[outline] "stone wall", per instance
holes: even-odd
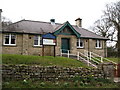
[[[75,77],[76,76],[85,77],[89,77],[104,78],[105,74],[104,74],[102,69],[95,69],[89,68],[91,69],[79,67],[77,68],[60,67],[54,66],[45,66],[31,65],[33,66],[27,65],[3,65],[2,68],[2,77],[3,81],[6,80],[20,80],[29,79],[44,80],[48,80],[46,81],[53,80],[68,80]]]
[[[11,45],[13,46],[7,45],[3,45],[4,39],[4,32],[2,35],[2,53],[5,54],[22,54],[23,44],[22,45],[23,41],[23,37],[22,34],[17,34],[16,39],[16,45]]]
[[[16,44],[15,46],[3,45],[2,48],[3,48],[2,51],[3,49],[2,53],[5,54],[16,54],[31,55],[37,55],[42,56],[42,46],[34,46],[34,35],[26,34],[16,34]],[[74,35],[58,35],[57,38],[57,44],[55,50],[56,48],[56,55],[60,54],[58,55],[60,55],[61,43],[61,38],[69,38],[70,40],[70,53],[77,54],[78,50],[80,52],[84,52],[84,50],[88,50],[93,51],[93,52],[98,54],[102,56],[105,56],[105,41],[102,41],[102,48],[100,49],[96,49],[95,46],[95,40],[91,39],[84,39],[84,48],[77,48],[76,44],[77,40],[77,37]],[[53,46],[45,46],[45,51],[44,49],[45,53],[44,51],[45,54],[43,54],[49,56],[53,55],[53,50],[54,50]],[[4,33],[3,36],[4,38]]]

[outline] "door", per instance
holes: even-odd
[[[62,38],[61,41],[61,48],[63,53],[67,53],[68,51],[69,49],[70,51],[70,41],[69,43],[70,39],[66,38]]]

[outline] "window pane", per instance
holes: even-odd
[[[96,47],[98,47],[97,44],[98,41],[96,39]]]
[[[38,40],[34,40],[34,45],[38,45]]]
[[[35,36],[34,39],[34,45],[38,45],[38,36]]]
[[[77,39],[77,45],[79,48],[79,39]]]
[[[101,47],[101,41],[99,39],[99,47]]]
[[[15,35],[11,35],[11,44],[15,44]]]
[[[80,42],[80,47],[83,47],[83,42]]]
[[[42,38],[40,36],[40,45],[42,45]]]
[[[5,44],[9,44],[9,35],[5,35]]]

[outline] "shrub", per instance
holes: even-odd
[[[69,85],[70,84],[66,82],[63,84],[64,87],[68,87]]]
[[[46,83],[42,82],[41,81],[40,86],[44,87],[46,85],[44,84]]]

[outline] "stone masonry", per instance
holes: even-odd
[[[16,45],[14,46],[2,45],[2,53],[5,54],[15,54],[30,55],[37,55],[42,56],[42,46],[34,46],[34,35],[30,34],[16,34]],[[77,48],[76,41],[77,43],[77,37],[74,35],[57,35],[57,39],[56,37],[57,43],[55,48],[56,50],[56,55],[60,54],[61,44],[61,39],[64,38],[69,38],[70,40],[70,53],[77,54],[78,51],[83,53],[85,51],[83,50],[88,50],[96,53],[102,56],[105,56],[106,52],[104,51],[106,51],[106,47],[104,39],[102,42],[102,48],[97,49],[96,47],[95,49],[95,40],[93,39],[84,39],[84,48]],[[53,56],[53,48],[54,50],[53,46],[45,46],[44,55],[51,56]],[[3,39],[5,33],[3,33],[2,37],[2,39],[3,37],[2,42],[4,41],[4,37]]]

